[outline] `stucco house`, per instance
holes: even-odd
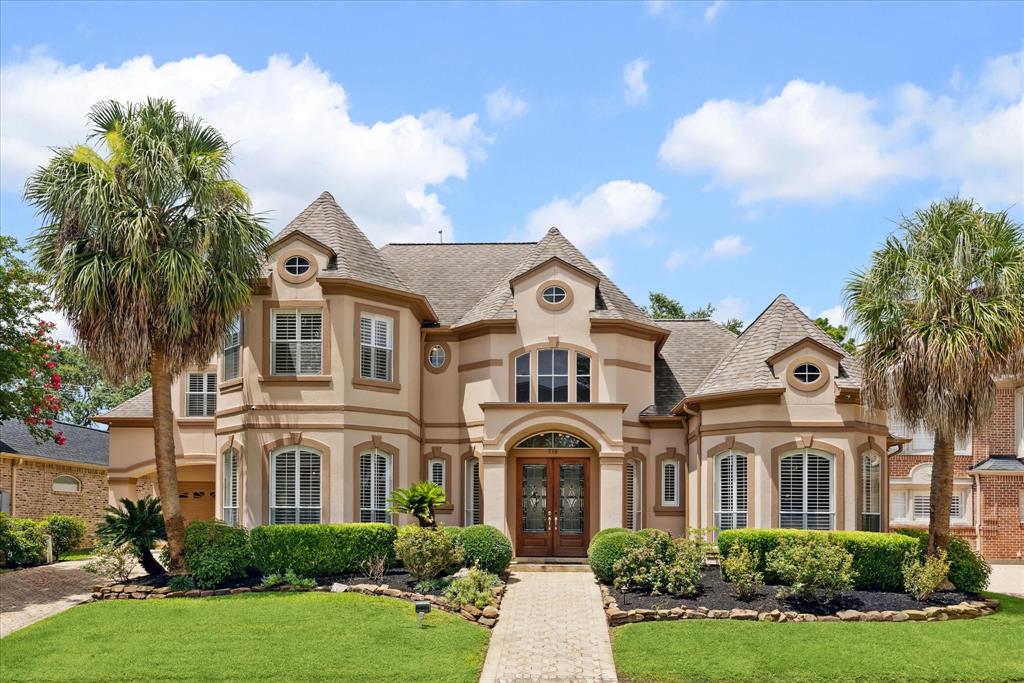
[[[185,372],[175,382],[175,440],[185,517],[215,517],[248,526],[270,523],[398,521],[386,511],[389,491],[429,478],[445,489],[449,503],[439,514],[445,524],[488,523],[506,531],[520,557],[582,556],[594,532],[607,527],[659,527],[681,535],[688,527],[778,527],[885,530],[890,526],[890,456],[902,442],[889,434],[886,416],[861,404],[859,365],[787,298],[779,295],[739,337],[709,320],[653,320],[556,229],[530,243],[390,244],[377,249],[326,191],[275,236],[265,279],[223,349],[208,365]],[[97,419],[110,425],[110,484],[113,495],[133,497],[153,490],[151,398],[147,391]]]

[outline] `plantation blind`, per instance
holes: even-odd
[[[278,451],[271,456],[271,524],[300,524],[321,523],[321,461],[319,453],[299,448]]]
[[[360,318],[360,374],[362,378],[384,381],[392,381],[393,335],[393,320],[389,317],[363,313]]]
[[[748,482],[748,466],[746,453],[728,453],[718,456],[716,464],[716,483],[714,505],[714,526],[720,530],[747,528]]]
[[[391,455],[379,449],[374,449],[360,454],[360,522],[390,522],[387,510],[388,506],[388,499],[391,493]]]
[[[635,460],[630,460],[626,462],[625,477],[625,504],[626,512],[625,527],[634,531],[639,530],[642,526],[642,466],[640,462]]]
[[[233,448],[223,453],[222,472],[222,518],[225,523],[231,525],[238,525],[239,521],[238,511],[239,467],[239,452]]]
[[[428,461],[428,480],[440,487],[443,491],[445,488],[445,481],[446,477],[445,466],[445,461],[440,459],[432,459]]]
[[[272,316],[271,337],[271,367],[273,375],[319,375],[322,371],[322,312],[318,310],[275,310]]]
[[[674,460],[669,460],[662,463],[662,504],[666,506],[674,506],[679,504],[678,477],[678,462]]]
[[[466,461],[466,468],[464,484],[464,525],[468,526],[482,523],[480,512],[480,493],[479,462],[476,458],[472,458]]]
[[[831,456],[807,450],[785,455],[780,461],[779,482],[779,527],[786,528],[829,530],[834,527],[834,512],[832,506],[833,461]]]
[[[217,379],[216,373],[188,373],[185,396],[185,414],[189,417],[213,417],[216,411]]]
[[[881,524],[880,504],[881,500],[881,460],[878,456],[867,454],[862,459],[861,486],[861,529],[865,531],[881,531]]]
[[[226,333],[224,338],[222,351],[223,363],[222,376],[224,380],[234,379],[240,376],[240,357],[241,323],[240,318],[236,317]]]

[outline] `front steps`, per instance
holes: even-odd
[[[589,572],[590,570],[587,558],[541,557],[519,557],[514,559],[510,567],[510,571],[515,572]]]

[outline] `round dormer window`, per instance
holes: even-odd
[[[562,303],[566,298],[566,290],[562,287],[557,285],[553,285],[545,288],[542,295],[545,302],[554,305]]]
[[[287,273],[293,276],[300,276],[305,274],[310,268],[310,263],[308,259],[302,256],[295,255],[287,258],[284,264],[284,268]]]
[[[810,363],[801,363],[794,368],[793,376],[800,382],[806,384],[811,384],[817,381],[822,375],[820,368],[814,364]]]

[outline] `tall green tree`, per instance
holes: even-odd
[[[64,343],[54,355],[57,364],[56,368],[62,379],[59,395],[59,418],[64,421],[85,426],[91,424],[93,416],[108,411],[151,386],[150,375],[147,371],[137,378],[121,378],[121,382],[111,382],[104,378],[102,368],[96,363],[76,344]]]
[[[57,149],[49,163],[35,171],[26,183],[25,198],[43,216],[44,224],[32,238],[36,261],[45,274],[56,306],[66,314],[84,351],[102,367],[105,378],[115,383],[152,374],[156,470],[168,543],[171,574],[185,571],[184,526],[178,496],[172,425],[171,379],[189,366],[206,364],[236,315],[249,306],[253,284],[262,276],[269,235],[261,220],[252,213],[250,199],[241,185],[230,177],[231,148],[219,132],[201,120],[178,111],[172,100],[150,99],[140,105],[108,101],[95,104],[88,116],[92,131],[87,144]]]
[[[649,296],[649,305],[641,308],[653,319],[710,319],[716,310],[713,304],[709,303],[704,306],[688,312],[679,301],[661,292],[650,291]],[[743,331],[743,322],[736,318],[729,318],[722,326],[738,335]]]
[[[869,406],[892,410],[910,425],[923,425],[935,434],[930,500],[929,554],[935,555],[947,545],[952,494],[955,440],[983,428],[990,419],[995,395],[995,377],[1024,372],[1024,238],[1020,227],[1003,212],[987,212],[969,199],[954,198],[938,202],[902,220],[899,231],[874,252],[868,269],[853,273],[845,288],[846,308],[864,338],[859,351],[865,374],[864,396]]]
[[[814,320],[817,327],[822,330],[837,343],[845,349],[848,353],[853,354],[856,352],[856,342],[854,338],[848,335],[849,329],[847,325],[832,325],[827,317],[819,317]]]

